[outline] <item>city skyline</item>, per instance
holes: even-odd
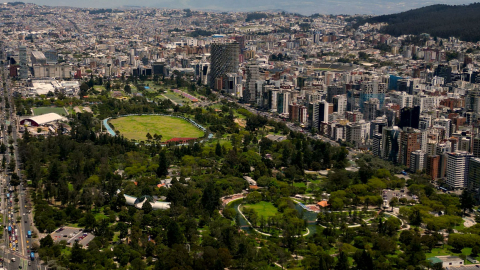
[[[380,15],[396,13],[427,6],[437,4],[460,5],[474,3],[471,1],[458,0],[448,1],[427,1],[423,2],[415,1],[400,1],[387,0],[363,1],[354,1],[348,0],[332,1],[328,0],[324,1],[315,0],[311,1],[301,1],[297,2],[285,1],[281,2],[270,0],[254,1],[250,0],[244,1],[224,1],[218,0],[198,1],[184,0],[178,1],[168,0],[156,1],[144,0],[140,1],[122,0],[112,2],[87,0],[81,2],[69,0],[31,0],[27,3],[32,3],[40,5],[57,6],[67,6],[85,8],[111,8],[132,7],[155,8],[183,9],[188,8],[196,10],[202,10],[226,12],[241,12],[264,11],[279,10],[298,13],[305,15],[309,15],[317,13],[322,14],[345,14],[352,15],[356,14],[375,15]]]

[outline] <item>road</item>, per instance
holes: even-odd
[[[2,201],[1,208],[4,215],[3,222],[5,226],[4,234],[5,238],[2,249],[4,259],[3,266],[7,269],[41,269],[39,264],[37,257],[33,263],[30,259],[30,252],[31,240],[28,236],[28,231],[31,231],[31,224],[32,220],[29,214],[26,203],[28,199],[26,187],[19,167],[21,164],[18,153],[18,146],[17,142],[18,136],[19,120],[15,112],[13,97],[13,91],[9,87],[10,82],[6,73],[6,68],[3,68],[2,77],[2,87],[0,96],[2,99],[0,106],[1,112],[0,121],[3,126],[1,133],[3,139],[3,143],[7,146],[7,152],[4,156],[6,159],[6,168],[2,173]],[[10,186],[13,174],[19,175],[20,183],[17,187]],[[15,165],[13,171],[8,170],[12,161]],[[14,150],[11,156],[10,149]],[[7,230],[10,225],[11,231]],[[6,107],[8,102],[9,108]]]

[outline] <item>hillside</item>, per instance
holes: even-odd
[[[468,5],[434,5],[395,14],[378,16],[367,19],[359,23],[375,23],[384,22],[389,24],[381,30],[384,32],[396,36],[407,34],[416,34],[427,33],[431,35],[446,38],[454,36],[464,41],[471,41],[475,42],[480,40],[480,3],[475,3]]]

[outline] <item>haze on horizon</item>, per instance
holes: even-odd
[[[188,8],[198,10],[233,11],[254,11],[277,10],[284,10],[290,12],[295,12],[306,15],[310,15],[315,13],[326,14],[365,14],[378,15],[395,13],[430,5],[437,4],[446,4],[453,5],[468,4],[472,2],[465,0],[453,0],[449,1],[439,0],[420,1],[416,0],[360,0],[356,1],[350,0],[301,0],[297,1],[275,0],[204,0],[197,1],[191,0],[161,0],[157,1],[149,0],[86,0],[82,1],[70,0],[30,0],[25,2],[34,3],[39,5],[60,6],[67,6],[87,8],[118,8],[122,6],[134,6],[164,8]]]

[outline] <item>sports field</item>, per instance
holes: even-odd
[[[128,116],[110,120],[109,122],[114,125],[114,129],[119,131],[124,137],[141,141],[147,141],[146,134],[149,133],[153,136],[155,134],[162,135],[162,141],[166,141],[172,138],[195,138],[202,137],[204,133],[188,122],[182,119],[174,117],[164,116],[142,115],[144,116]]]
[[[66,114],[65,110],[61,107],[36,107],[38,108],[33,108],[33,111],[36,116],[39,115],[41,115],[49,113],[56,113],[60,115],[66,115]]]

